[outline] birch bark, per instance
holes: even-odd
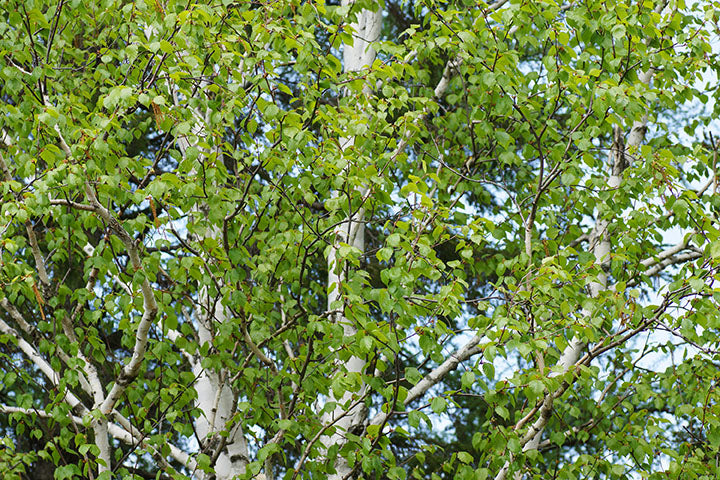
[[[353,43],[343,46],[344,73],[356,72],[370,66],[375,59],[376,53],[371,44],[379,39],[382,23],[382,9],[380,4],[375,4],[375,11],[364,9],[360,11],[350,26],[353,33]],[[338,261],[337,254],[339,246],[344,243],[351,245],[361,251],[365,249],[364,232],[364,208],[361,207],[338,226],[333,244],[328,254],[328,292],[327,302],[329,311],[335,310],[337,301],[342,299],[342,285],[346,278],[342,264]],[[322,446],[337,445],[341,447],[347,442],[346,434],[366,422],[367,410],[363,402],[355,401],[364,396],[367,388],[364,383],[358,391],[345,391],[340,398],[334,398],[338,406],[323,418],[324,425],[333,425],[336,432],[321,439]],[[341,366],[346,375],[362,375],[366,365],[366,359],[353,356]],[[344,457],[340,454],[335,461],[335,472],[327,478],[331,480],[347,478],[352,470]],[[344,337],[349,339],[358,332],[342,313],[333,315],[333,322],[342,325]],[[351,152],[355,143],[355,136],[340,138],[340,145],[344,154]],[[343,0],[343,6],[353,7],[354,0]],[[362,90],[365,95],[370,95],[369,85]],[[359,192],[363,198],[368,192],[362,189]]]
[[[192,370],[196,379],[197,405],[202,413],[194,422],[195,432],[200,444],[201,451],[214,459],[214,475],[206,476],[218,480],[228,480],[245,473],[249,457],[248,447],[244,432],[239,424],[230,426],[229,422],[236,411],[237,397],[228,381],[226,373],[203,367],[201,356],[195,354],[190,361]],[[215,326],[228,322],[229,312],[223,304],[220,292],[214,299],[209,293],[207,286],[203,286],[198,295],[198,303],[195,312],[197,333],[200,345],[212,345],[214,336]],[[200,112],[194,111],[196,126],[193,132],[195,138],[203,138],[206,134],[204,125],[209,123],[210,110],[203,116]],[[184,156],[192,143],[185,137],[179,137],[177,145]],[[206,237],[217,239],[222,235],[217,227],[212,227],[205,232]],[[203,216],[202,210],[208,206],[202,204],[194,214]],[[175,95],[175,104],[180,103]],[[206,477],[201,473],[197,473],[202,478]]]
[[[625,143],[622,130],[618,125],[613,129],[613,142],[608,162],[610,169],[606,182],[607,188],[611,190],[616,189],[620,186],[622,173],[629,165],[628,147],[638,147],[644,139],[647,128],[647,115],[642,120],[634,121]],[[606,268],[608,267],[612,250],[611,236],[608,229],[611,223],[610,219],[599,216],[589,237],[590,243],[595,258],[595,262],[600,268],[597,279],[588,286],[590,295],[593,299],[608,288]],[[537,417],[521,440],[524,452],[537,449],[544,430],[551,416],[554,402],[567,388],[567,384],[563,384],[557,391],[551,391],[546,394],[536,414]],[[550,376],[554,377],[567,375],[577,364],[581,354],[587,344],[577,337],[573,337],[562,353]],[[509,459],[496,475],[494,480],[504,480],[507,476],[511,461]],[[652,77],[652,70],[639,75],[639,82],[648,85]],[[527,421],[527,417],[517,424],[515,429],[519,430]],[[517,472],[514,476],[514,480],[521,480],[523,476],[522,472]],[[593,314],[583,308],[582,317],[588,317]]]

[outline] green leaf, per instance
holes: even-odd
[[[720,258],[720,240],[716,240],[710,244],[710,254],[713,259],[715,259]]]
[[[205,472],[212,472],[211,463],[211,459],[207,454],[199,453],[196,458],[197,465],[199,469]]]
[[[447,406],[447,404],[446,400],[442,397],[436,397],[431,400],[431,408],[434,412],[439,414],[440,413],[444,412]]]
[[[495,412],[499,415],[505,420],[509,420],[509,411],[503,406],[499,405],[495,407]]]
[[[474,372],[470,371],[465,371],[461,377],[461,381],[463,388],[470,388],[473,384],[475,380],[475,376]]]
[[[400,243],[401,238],[399,234],[395,233],[394,233],[389,236],[388,237],[386,241],[387,245],[391,247],[398,247]]]
[[[469,453],[462,451],[457,453],[458,459],[461,463],[469,464],[473,463],[474,459]]]

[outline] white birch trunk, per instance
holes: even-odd
[[[609,160],[611,170],[607,178],[606,184],[608,189],[616,189],[620,186],[622,173],[629,165],[629,157],[626,147],[638,147],[645,137],[647,118],[646,116],[640,121],[635,121],[628,135],[627,144],[623,140],[623,132],[619,126],[615,127],[613,133],[613,143]],[[610,224],[610,219],[598,218],[589,239],[596,263],[601,269],[596,280],[589,285],[590,296],[594,298],[608,288],[605,268],[609,265],[612,245],[608,228]],[[556,391],[551,391],[546,394],[542,404],[537,413],[537,418],[522,438],[523,452],[527,452],[538,448],[544,430],[551,416],[554,401],[556,397]],[[575,336],[563,351],[554,370],[550,375],[552,377],[565,375],[575,366],[587,344]],[[509,459],[496,476],[494,480],[504,480],[507,476],[511,461]],[[652,70],[639,75],[640,83],[649,84],[652,76]],[[523,472],[517,472],[514,476],[514,480],[522,480]],[[590,317],[591,313],[583,308],[582,313],[583,317]]]
[[[382,24],[382,10],[380,5],[376,5],[376,11],[364,10],[358,13],[355,21],[351,25],[354,39],[352,45],[344,45],[343,50],[344,69],[345,73],[358,71],[371,65],[376,55],[370,44],[378,40]],[[360,208],[355,214],[351,214],[338,228],[333,246],[328,254],[328,311],[338,308],[334,304],[341,299],[342,284],[345,280],[343,266],[337,262],[337,249],[341,243],[346,243],[364,252],[364,209]],[[366,385],[363,384],[357,392],[347,391],[339,398],[334,398],[338,406],[328,415],[323,418],[324,425],[332,424],[335,429],[334,433],[321,439],[324,448],[336,445],[340,447],[346,443],[346,433],[364,424],[367,417],[367,410],[364,403],[355,401],[366,393]],[[346,459],[339,455],[335,462],[335,473],[328,476],[328,480],[336,480],[348,478],[352,471]],[[353,356],[341,367],[349,374],[362,374],[366,365],[366,359]],[[333,321],[342,325],[345,338],[351,337],[357,333],[355,327],[341,314],[335,314]],[[352,150],[355,140],[354,136],[340,139],[340,145],[344,152]],[[346,6],[354,4],[354,0],[343,0],[342,4]],[[364,94],[371,94],[368,86],[364,88]],[[363,196],[367,193],[361,190]]]
[[[245,473],[249,457],[247,441],[240,425],[228,425],[236,410],[237,399],[224,373],[203,368],[200,355],[195,355],[190,361],[193,372],[197,379],[194,385],[197,395],[196,405],[202,413],[194,422],[195,432],[200,443],[200,450],[216,461],[213,465],[214,475],[206,475],[215,480],[230,480]],[[209,296],[207,287],[202,287],[198,296],[198,306],[195,310],[196,326],[200,345],[213,343],[213,323],[219,325],[228,320],[228,309],[223,306],[220,298],[215,299]],[[195,110],[194,115],[196,123],[192,133],[198,138],[205,136],[205,126],[210,121]],[[183,155],[191,145],[187,138],[181,136],[178,140],[178,146]],[[205,237],[220,238],[221,233],[218,228],[212,227],[205,233]],[[194,215],[204,216],[202,207],[194,211]],[[197,478],[207,478],[200,472],[196,472]],[[219,435],[226,430],[228,435]],[[210,112],[206,112],[205,116],[209,116]]]

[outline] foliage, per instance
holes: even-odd
[[[717,2],[557,2],[550,0],[347,2],[289,0],[236,2],[10,0],[0,23],[0,196],[0,429],[0,468],[8,478],[422,478],[710,478],[719,474],[720,430],[717,268],[720,256],[716,170],[718,144],[713,136],[718,65],[713,49],[718,30]]]

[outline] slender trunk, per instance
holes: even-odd
[[[635,121],[628,135],[626,145],[623,139],[623,133],[620,127],[616,126],[613,131],[613,143],[609,160],[611,170],[606,182],[607,189],[616,189],[620,186],[622,173],[629,165],[629,155],[627,155],[627,147],[638,147],[645,137],[647,116],[640,121]],[[606,270],[609,266],[611,251],[611,238],[608,228],[611,222],[606,218],[598,218],[590,236],[590,244],[595,258],[595,262],[600,268],[597,278],[589,287],[591,297],[596,297],[608,287]],[[547,393],[537,413],[537,418],[522,438],[523,452],[527,452],[538,448],[544,430],[551,416],[554,401],[556,397],[556,392],[552,391]],[[575,336],[563,351],[554,371],[551,376],[565,375],[575,366],[587,344]],[[508,460],[497,474],[494,480],[505,480],[512,460]],[[641,74],[639,79],[642,83],[649,84],[652,76],[652,71]],[[523,476],[522,472],[517,472],[514,476],[514,480],[521,480]],[[590,317],[591,313],[583,308],[582,313],[583,317]]]
[[[370,44],[378,40],[382,23],[382,10],[380,5],[376,5],[376,11],[363,10],[357,14],[356,20],[351,24],[354,40],[352,45],[344,45],[343,51],[344,69],[345,73],[358,71],[371,65],[375,58],[375,52]],[[337,308],[335,303],[342,299],[342,285],[346,278],[342,265],[337,258],[337,249],[341,243],[347,243],[364,252],[364,209],[360,208],[355,214],[351,213],[339,227],[334,243],[328,254],[328,311]],[[367,417],[367,410],[363,402],[356,401],[366,393],[366,386],[364,383],[357,392],[347,391],[339,398],[334,398],[338,406],[322,419],[325,425],[332,424],[336,430],[332,435],[324,437],[321,441],[324,446],[336,445],[341,446],[346,443],[346,433],[363,425]],[[339,455],[335,462],[335,473],[328,476],[330,480],[347,478],[352,472],[346,459]],[[366,360],[359,357],[353,356],[341,366],[349,374],[361,374],[365,370]],[[345,339],[356,335],[356,328],[341,314],[335,314],[333,321],[342,325]],[[352,151],[355,141],[355,137],[346,137],[339,140],[344,153]],[[353,4],[353,0],[342,0],[345,6]],[[371,93],[368,85],[363,89],[366,96]],[[367,193],[362,189],[359,192],[363,196]]]
[[[200,356],[195,355],[190,362],[196,380],[194,387],[197,393],[196,405],[202,413],[194,422],[195,432],[200,443],[200,451],[211,458],[214,474],[207,477],[216,480],[229,480],[245,473],[249,457],[248,447],[244,432],[239,424],[228,425],[236,411],[237,398],[224,372],[203,368]],[[209,295],[207,287],[203,287],[198,294],[198,306],[195,310],[198,337],[200,346],[206,343],[211,345],[214,338],[214,325],[220,325],[228,320],[228,310],[222,303],[222,298],[213,298]],[[193,134],[202,139],[205,135],[204,125],[208,124],[208,119],[203,117],[201,113],[196,111],[194,115],[197,121]],[[203,235],[208,238],[220,239],[221,233],[218,228],[212,227]],[[191,145],[184,136],[178,140],[178,145],[183,155]],[[193,212],[199,217],[205,216],[207,206],[202,205]],[[206,117],[211,113],[206,111]],[[201,478],[205,477],[198,472]]]

